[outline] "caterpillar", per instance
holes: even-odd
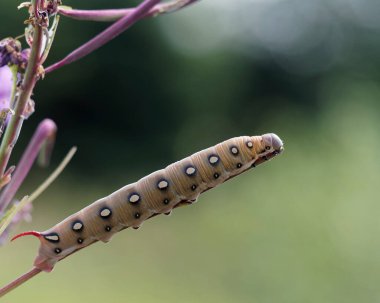
[[[58,261],[79,250],[97,241],[109,242],[114,233],[130,227],[138,229],[144,221],[159,214],[169,214],[174,208],[194,203],[200,194],[247,170],[260,164],[272,158],[283,151],[283,144],[280,138],[274,134],[265,134],[261,136],[243,136],[230,139],[185,158],[147,176],[134,183],[127,185],[107,196],[98,200],[44,232],[28,231],[15,236],[12,240],[28,235],[36,236],[40,241],[39,251],[33,266],[43,271],[50,272]]]

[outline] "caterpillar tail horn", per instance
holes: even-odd
[[[42,236],[40,232],[34,231],[26,231],[28,232],[24,232],[17,235],[12,238],[11,241],[17,240],[16,239],[24,236],[28,236],[31,235],[36,237],[40,239]]]

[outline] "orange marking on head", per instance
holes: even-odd
[[[42,236],[40,232],[34,231],[26,231],[28,232],[24,232],[17,235],[12,238],[11,241],[12,241],[20,237],[31,235],[36,237],[40,239]]]

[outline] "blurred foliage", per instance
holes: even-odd
[[[71,145],[78,145],[80,151],[62,176],[36,203],[32,226],[23,225],[22,229],[44,230],[87,204],[140,177],[194,152],[233,136],[274,132],[285,140],[285,153],[274,160],[205,194],[197,205],[176,210],[174,216],[154,219],[137,232],[128,230],[120,234],[108,245],[97,244],[59,263],[53,274],[43,274],[9,295],[9,302],[25,302],[25,298],[43,301],[120,302],[121,298],[130,301],[149,302],[373,302],[379,299],[380,266],[378,232],[380,228],[377,186],[380,180],[377,152],[379,148],[380,40],[379,2],[354,0],[314,1],[203,0],[199,4],[178,13],[142,21],[120,37],[83,60],[48,75],[35,92],[36,112],[25,124],[20,142],[16,147],[19,154],[40,120],[47,116],[56,121],[59,129],[54,159],[56,164]],[[105,24],[85,23],[62,18],[50,59],[53,63],[104,28]],[[30,267],[37,246],[33,239],[26,239],[2,248],[2,285]],[[0,37],[22,34],[23,13],[15,10],[16,3],[4,1],[0,4]],[[87,1],[64,3],[80,8],[125,7],[126,1]],[[48,173],[36,167],[23,190],[28,193]]]

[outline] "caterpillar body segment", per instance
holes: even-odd
[[[24,235],[32,235],[39,238],[40,244],[38,255],[34,262],[34,266],[44,271],[51,272],[56,262],[64,258],[78,250],[98,241],[108,242],[115,233],[129,227],[139,228],[145,220],[159,214],[168,214],[177,207],[194,203],[200,194],[247,170],[268,160],[283,151],[283,144],[280,138],[274,134],[266,134],[261,136],[245,136],[233,138],[196,153],[180,161],[174,163],[116,191],[108,196],[98,200],[49,229],[43,232],[26,232],[14,237],[14,239]]]

